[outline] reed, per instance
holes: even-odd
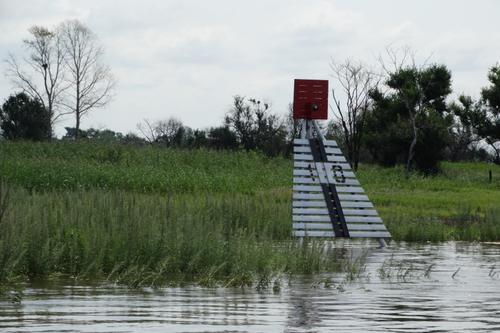
[[[200,150],[184,150],[62,142],[54,143],[0,142],[0,239],[0,284],[14,284],[20,281],[61,277],[82,280],[97,279],[137,286],[194,283],[205,285],[241,286],[256,285],[261,289],[270,288],[279,289],[279,276],[286,274],[307,274],[324,271],[343,271],[354,277],[359,270],[340,253],[326,251],[321,241],[308,240],[301,245],[291,238],[291,199],[292,161],[282,158],[269,159],[255,152],[235,152]],[[449,240],[500,241],[500,167],[476,163],[444,163],[442,174],[432,177],[425,177],[415,174],[406,179],[403,168],[383,168],[362,164],[358,177],[386,223],[395,240],[418,241],[444,241]],[[489,183],[488,172],[491,168],[494,180]]]
[[[196,283],[203,285],[250,286],[257,283],[262,289],[266,281],[273,282],[279,274],[298,274],[342,270],[347,259],[338,254],[326,253],[320,242],[306,241],[303,245],[291,239],[290,208],[281,202],[282,195],[274,193],[238,194],[184,194],[167,196],[98,190],[82,191],[32,192],[13,186],[10,190],[9,208],[5,213],[0,236],[0,281],[5,283],[63,276],[75,280],[102,280],[134,286],[156,286],[168,284]]]
[[[168,149],[150,146],[140,147],[120,145],[109,145],[78,142],[33,143],[29,142],[0,142],[0,174],[10,183],[22,186],[31,191],[99,189],[113,189],[146,193],[159,193],[163,194],[174,193],[219,192],[245,193],[279,187],[288,187],[292,176],[289,171],[290,161],[283,158],[270,159],[256,152],[230,151]]]

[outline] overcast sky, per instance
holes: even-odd
[[[0,0],[0,59],[5,59],[9,52],[22,56],[22,40],[28,37],[27,29],[33,25],[54,26],[66,19],[77,19],[88,25],[98,36],[106,51],[105,58],[118,81],[114,100],[108,107],[94,111],[83,120],[83,128],[104,127],[123,132],[135,131],[136,124],[144,118],[156,120],[175,116],[192,128],[203,128],[220,124],[224,114],[231,106],[232,96],[238,94],[271,102],[273,111],[284,114],[292,98],[294,78],[330,79],[330,85],[336,86],[331,76],[330,62],[332,58],[341,61],[347,57],[360,60],[376,68],[378,55],[389,45],[408,45],[418,52],[417,59],[424,59],[432,54],[432,61],[446,64],[452,72],[454,94],[466,93],[477,96],[481,87],[485,85],[488,68],[500,61],[500,0],[461,1],[457,0],[428,0],[412,1],[390,0],[257,0],[250,1],[230,0],[119,0]],[[9,81],[4,75],[6,65],[1,62],[0,97],[2,103],[13,91]],[[72,126],[72,119],[59,123],[57,133],[62,135],[64,126]]]

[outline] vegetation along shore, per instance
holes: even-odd
[[[258,152],[168,149],[151,146],[102,145],[83,141],[78,143],[68,142],[39,143],[25,142],[0,142],[0,173],[2,177],[0,211],[0,282],[5,285],[29,280],[64,277],[82,280],[103,280],[136,286],[174,284],[190,282],[206,285],[244,286],[249,285],[267,286],[281,274],[299,274],[324,271],[354,270],[353,265],[332,251],[325,253],[323,244],[311,242],[302,245],[291,239],[291,189],[292,161],[283,157],[269,158]],[[424,177],[414,172],[408,179],[404,167],[386,168],[361,164],[358,173],[360,181],[379,211],[396,241],[443,241],[447,240],[500,241],[500,166],[486,163],[446,163],[442,164],[442,173]]]

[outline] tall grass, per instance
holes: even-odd
[[[181,150],[82,143],[20,143],[1,142],[0,147],[0,178],[5,179],[0,191],[0,284],[61,275],[75,279],[102,279],[135,285],[160,285],[168,283],[194,282],[205,285],[248,285],[257,282],[260,287],[282,273],[306,273],[343,269],[352,270],[339,255],[324,251],[321,241],[300,245],[291,239],[291,199],[292,161],[281,158],[270,159],[254,152],[231,152],[200,150]],[[500,241],[500,167],[477,163],[445,163],[441,175],[426,178],[416,174],[407,179],[402,168],[384,168],[362,165],[357,176],[386,223],[395,240],[421,241],[469,240],[476,241]],[[488,172],[492,168],[494,181],[488,183]]]
[[[281,193],[174,195],[168,196],[150,195],[98,190],[71,192],[67,191],[36,193],[29,194],[27,190],[14,187],[10,192],[10,207],[4,216],[0,238],[0,282],[41,279],[61,275],[75,279],[97,279],[137,286],[151,286],[192,282],[207,285],[250,286],[257,281],[272,281],[272,277],[280,273],[289,274],[341,270],[343,261],[341,257],[325,252],[321,243],[300,244],[291,240],[290,210],[288,204],[282,204]]]
[[[500,166],[483,163],[443,163],[443,172],[439,175],[432,177],[425,177],[415,173],[407,180],[403,168],[383,168],[372,166],[363,166],[358,173],[361,182],[383,218],[394,239],[409,241],[439,241],[456,240],[479,241],[500,241]],[[489,183],[488,170],[492,170],[494,177],[493,182]]]
[[[158,147],[139,147],[70,142],[42,143],[21,142],[11,143],[0,143],[0,173],[9,183],[20,185],[30,190],[43,191],[58,189],[116,189],[146,193],[181,193],[202,191],[244,193],[278,187],[288,187],[291,180],[291,174],[289,170],[290,162],[282,158],[270,159],[256,152],[231,152],[227,151],[163,149]]]

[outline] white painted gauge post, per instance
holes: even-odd
[[[327,119],[328,105],[328,80],[295,80],[294,103],[294,118],[300,121],[301,125],[300,138],[294,140],[293,203],[292,208],[293,234],[297,237],[318,237],[329,238],[333,237],[356,238],[378,238],[381,247],[385,246],[384,239],[391,237],[378,213],[364,191],[336,142],[332,140],[325,140],[315,119]]]

